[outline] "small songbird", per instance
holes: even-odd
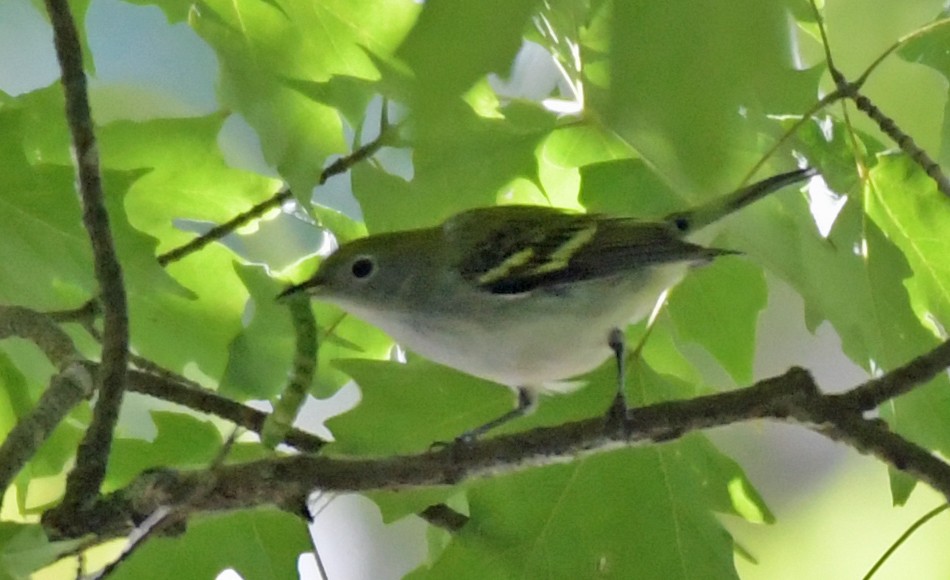
[[[519,394],[516,409],[463,435],[470,439],[528,411],[540,393],[559,392],[566,380],[592,370],[614,353],[622,364],[622,333],[617,330],[648,315],[662,291],[679,281],[691,266],[734,252],[695,245],[685,239],[687,235],[783,187],[815,175],[813,169],[802,169],[767,178],[712,203],[653,222],[598,214],[585,214],[538,206],[500,206],[467,210],[434,227],[373,235],[344,244],[323,262],[315,276],[282,292],[281,297],[303,291],[316,300],[331,303],[387,332],[399,344],[433,361],[512,388]]]

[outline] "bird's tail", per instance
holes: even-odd
[[[673,225],[684,234],[692,233],[733,213],[763,198],[772,193],[789,185],[800,182],[817,174],[815,168],[805,168],[773,176],[744,187],[728,195],[692,209],[668,215],[664,220]]]

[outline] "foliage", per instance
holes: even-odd
[[[168,265],[158,258],[195,238],[194,230],[233,219],[289,187],[299,211],[277,221],[311,220],[333,239],[431,225],[463,209],[499,203],[531,203],[653,218],[719,197],[750,178],[767,176],[806,162],[824,177],[806,192],[785,190],[729,219],[709,242],[742,252],[701,270],[674,289],[629,374],[630,398],[637,405],[686,398],[752,382],[758,317],[768,300],[765,272],[782,279],[804,299],[808,328],[830,322],[847,356],[870,374],[885,374],[940,344],[950,323],[950,201],[915,159],[844,102],[815,108],[821,95],[834,91],[815,14],[800,0],[747,0],[711,4],[579,0],[454,2],[398,0],[131,0],[160,8],[172,27],[186,22],[218,58],[218,110],[203,115],[113,119],[96,125],[109,217],[129,293],[132,353],[236,401],[276,400],[293,362],[294,332],[287,310],[271,300],[285,284],[309,274],[321,258],[317,236],[303,244],[249,227],[269,223],[277,210]],[[388,518],[410,517],[437,501],[459,502],[470,523],[431,545],[430,561],[410,577],[563,577],[736,578],[734,543],[717,513],[768,523],[773,516],[740,467],[699,432],[673,442],[579,458],[573,462],[442,487],[373,494]],[[91,246],[80,219],[62,91],[58,83],[19,95],[0,94],[0,303],[47,312],[73,310],[97,295]],[[323,451],[330,456],[371,457],[421,452],[511,407],[511,392],[411,356],[406,364],[391,360],[392,344],[384,334],[330,306],[314,304],[320,348],[310,394],[323,400],[354,379],[363,395],[359,406],[327,423],[336,440]],[[285,577],[309,545],[302,522],[280,511],[249,510],[191,520],[185,536],[150,540],[118,573],[211,574],[231,565],[247,578]],[[870,74],[864,93],[943,166],[948,159],[946,25],[923,30]],[[81,432],[90,421],[89,403],[75,408],[18,476],[6,500],[0,577],[21,578],[76,546],[49,542],[32,521],[60,498]],[[912,10],[886,3],[827,0],[821,12],[831,54],[846,77],[854,81],[889,44],[941,17],[942,1],[916,2]],[[119,489],[150,467],[201,468],[212,466],[223,439],[211,421],[156,405],[150,411],[158,433],[152,440],[121,433],[112,450],[106,490]],[[932,382],[881,406],[881,416],[896,434],[950,457],[950,382],[943,372]],[[8,432],[38,399],[56,370],[32,346],[10,339],[0,342],[0,432]],[[608,364],[587,377],[589,388],[543,402],[537,413],[505,428],[508,432],[561,424],[605,412],[613,391],[613,370]],[[527,41],[539,46],[559,65],[559,86],[540,95],[519,92],[504,82]],[[277,179],[229,164],[220,145],[223,126],[236,118],[248,123]],[[343,167],[361,214],[349,216],[326,207],[326,166],[379,137],[381,149]],[[252,234],[298,255],[255,261],[242,248]],[[82,323],[63,324],[85,354],[95,359],[98,346]],[[827,231],[816,207],[831,198],[847,198]],[[893,501],[906,502],[915,482],[892,472]],[[273,454],[252,444],[240,444],[228,461]],[[642,324],[627,332],[633,345],[645,336]],[[86,54],[89,75],[97,54]]]

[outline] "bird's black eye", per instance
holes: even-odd
[[[371,258],[363,256],[356,259],[351,266],[351,271],[354,277],[358,279],[364,279],[372,275],[375,270],[375,263]]]
[[[691,226],[689,218],[684,215],[681,215],[674,217],[673,222],[674,226],[681,232],[687,232]]]

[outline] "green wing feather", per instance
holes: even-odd
[[[671,224],[639,221],[631,218],[618,218],[594,214],[578,214],[540,206],[502,206],[470,210],[457,215],[444,224],[444,234],[451,239],[449,245],[459,249],[456,266],[461,276],[489,292],[497,294],[514,294],[567,283],[606,277],[623,272],[666,263],[706,261],[731,251],[706,248],[683,241],[678,230]]]

